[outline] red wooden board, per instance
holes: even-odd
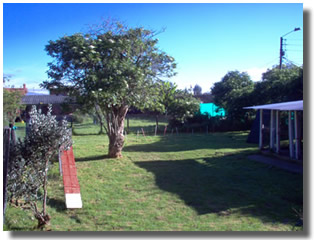
[[[64,189],[65,194],[74,193],[80,193],[80,188],[77,176],[77,172],[76,170],[74,156],[73,152],[73,148],[71,147],[70,149],[61,153],[62,173],[63,177]]]

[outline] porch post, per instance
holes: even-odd
[[[295,157],[298,161],[299,158],[300,150],[300,142],[299,125],[299,121],[297,111],[294,111],[295,120],[294,124],[295,122]]]
[[[259,133],[259,149],[261,150],[263,146],[263,109],[260,109],[260,118]]]
[[[292,111],[290,110],[289,109],[288,119],[289,117],[288,121],[289,125],[289,146],[290,154],[290,158],[294,158],[294,146],[293,141],[294,143],[293,134],[293,128],[291,116],[292,114],[291,115]]]
[[[275,132],[275,125],[274,121],[275,119],[274,114],[275,116],[275,110],[271,110],[270,115],[271,113],[270,118],[270,150],[274,150],[275,138],[274,140],[275,134],[274,134]]]
[[[280,151],[280,110],[277,110],[276,113],[276,153],[279,153]]]

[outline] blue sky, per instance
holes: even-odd
[[[279,62],[279,49],[280,37],[296,27],[303,29],[303,4],[260,4],[256,3],[248,4],[221,4],[207,3],[189,4],[185,3],[169,4],[111,4],[107,3],[99,4],[88,4],[84,3],[70,4],[59,3],[51,4],[21,4],[5,3],[3,7],[3,73],[12,75],[10,85],[21,86],[24,82],[30,88],[38,88],[39,83],[47,79],[47,63],[53,60],[46,53],[44,49],[49,40],[55,40],[63,36],[87,30],[88,24],[99,23],[102,18],[113,17],[125,22],[131,27],[141,26],[152,29],[159,30],[165,27],[166,31],[157,36],[160,48],[176,59],[178,75],[170,80],[182,88],[199,84],[204,92],[208,92],[214,83],[220,80],[229,71],[237,70],[242,71],[247,71],[254,81],[259,81],[261,73]],[[303,30],[286,35],[286,58],[298,65],[303,65]]]

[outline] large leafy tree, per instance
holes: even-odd
[[[156,83],[158,86],[158,94],[155,100],[155,103],[147,110],[151,113],[155,114],[156,120],[156,125],[158,131],[159,114],[160,115],[167,115],[169,112],[169,108],[173,103],[175,99],[175,94],[177,90],[177,86],[173,83],[168,81],[157,81]]]
[[[290,66],[286,66],[282,69],[279,69],[276,67],[269,69],[264,73],[263,72],[262,81],[256,83],[254,91],[251,98],[255,105],[266,104],[289,101],[302,100],[303,98],[303,68],[292,65]]]
[[[192,117],[197,113],[199,112],[200,108],[200,100],[196,98],[192,95],[192,93],[187,90],[181,90],[177,89],[174,94],[174,99],[169,104],[167,113],[170,117],[170,125],[175,126],[179,126],[183,124],[187,119]]]
[[[232,125],[238,125],[239,122],[245,124],[245,110],[243,110],[243,107],[250,106],[251,93],[253,92],[254,88],[254,83],[246,72],[230,71],[224,76],[220,82],[215,83],[211,90],[213,97],[214,102],[217,106],[222,107],[227,111],[227,117]]]
[[[97,105],[106,122],[105,130],[109,138],[109,156],[114,158],[122,156],[122,150],[124,142],[124,120],[129,107],[132,106],[142,109],[147,108],[154,104],[155,97],[158,96],[158,88],[155,84],[156,80],[173,76],[176,65],[173,58],[157,48],[156,32],[140,28],[128,28],[117,22],[109,22],[93,29],[87,34],[78,33],[70,36],[65,36],[55,41],[50,41],[46,48],[46,50],[51,57],[55,58],[54,62],[49,63],[48,75],[50,79],[41,85],[47,88],[52,87],[57,87],[61,88],[67,86],[71,88],[70,94],[75,95],[80,102],[91,102]]]

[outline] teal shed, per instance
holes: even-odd
[[[226,113],[224,109],[219,107],[213,103],[201,103],[200,106],[200,110],[201,114],[208,114],[210,118],[211,117],[216,117],[218,116],[223,117],[227,114]]]

